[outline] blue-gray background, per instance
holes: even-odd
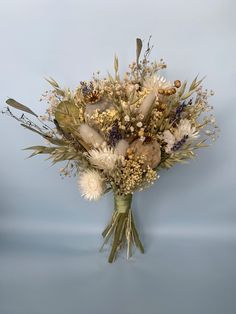
[[[118,54],[122,72],[135,55],[135,40],[137,36],[146,39],[152,33],[155,46],[152,56],[165,59],[169,67],[166,72],[170,79],[192,79],[196,74],[207,75],[205,86],[214,89],[217,94],[212,98],[218,122],[222,130],[220,138],[214,146],[199,152],[198,158],[187,165],[179,165],[169,171],[162,171],[160,180],[148,191],[135,195],[134,205],[136,218],[147,253],[141,256],[138,251],[128,263],[123,255],[111,266],[106,261],[108,250],[99,255],[98,248],[102,241],[100,233],[111,214],[112,198],[109,194],[97,203],[90,203],[83,200],[78,193],[75,179],[60,180],[56,167],[52,167],[40,157],[26,160],[27,153],[22,148],[42,142],[40,138],[17,125],[12,119],[1,116],[0,121],[0,285],[0,314],[124,313],[195,314],[236,314],[236,286],[235,265],[236,261],[235,164],[235,131],[236,99],[235,95],[236,61],[235,29],[236,9],[235,1],[225,0],[179,1],[161,0],[131,1],[32,0],[9,0],[0,2],[0,32],[1,36],[0,63],[0,99],[3,108],[5,99],[10,96],[28,105],[38,113],[43,113],[46,105],[39,102],[40,95],[49,87],[43,78],[49,76],[56,78],[63,86],[75,87],[81,79],[89,79],[93,71],[101,69],[103,74],[112,69],[114,53]]]

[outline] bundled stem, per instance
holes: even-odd
[[[104,246],[109,240],[112,236],[112,246],[108,260],[109,263],[112,263],[115,259],[118,252],[120,250],[127,245],[127,260],[132,256],[132,245],[136,245],[140,249],[141,253],[144,253],[144,249],[142,244],[139,238],[139,236],[134,220],[131,208],[132,194],[125,196],[120,196],[116,195],[114,196],[115,204],[115,210],[113,214],[110,222],[105,229],[102,234],[104,238],[104,242],[101,248],[101,251]]]

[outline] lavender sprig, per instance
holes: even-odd
[[[88,83],[84,81],[81,81],[80,83],[83,96],[87,96],[91,94],[94,90],[94,87],[92,82],[91,81],[88,85]]]
[[[118,122],[117,120],[113,125],[111,130],[109,134],[109,143],[111,146],[115,146],[116,145],[118,141],[122,139],[122,136],[119,129]]]
[[[180,149],[183,144],[185,143],[188,138],[188,135],[184,135],[184,137],[179,141],[174,144],[172,148],[172,151],[176,151]]]
[[[190,99],[187,104],[185,101],[180,104],[176,109],[175,113],[172,119],[172,123],[179,121],[181,118],[181,116],[183,112],[187,106],[192,105],[192,99]]]

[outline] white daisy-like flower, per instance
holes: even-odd
[[[192,126],[190,121],[187,119],[181,119],[177,129],[175,130],[174,135],[176,139],[176,141],[181,141],[184,136],[188,136],[188,138],[194,138],[198,137],[198,132],[196,128]]]
[[[78,179],[78,185],[83,197],[88,200],[97,200],[101,197],[105,190],[105,183],[103,179],[99,173],[97,171],[93,170],[88,170],[84,172],[83,172]]]
[[[165,79],[164,77],[158,76],[154,74],[154,75],[151,76],[146,78],[144,81],[143,86],[146,88],[155,92],[155,94],[157,94],[159,89],[164,89],[173,87],[173,84]]]
[[[113,148],[105,147],[100,147],[102,148],[94,149],[90,150],[88,153],[88,158],[91,164],[95,166],[100,169],[104,170],[104,171],[108,172],[113,170],[117,161],[118,161],[120,157]]]
[[[185,136],[186,137],[189,139],[198,137],[198,132],[195,127],[192,126],[190,121],[187,119],[182,119],[179,124],[177,128],[175,130],[173,134],[168,130],[165,130],[162,137],[163,141],[167,144],[165,147],[165,151],[170,154],[175,144],[182,140]]]

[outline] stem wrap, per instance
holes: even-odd
[[[102,246],[100,250],[102,250],[105,244],[108,242],[109,238],[112,238],[112,246],[108,260],[109,263],[112,263],[115,259],[118,252],[121,248],[127,245],[127,259],[132,255],[131,246],[136,245],[140,249],[141,253],[144,253],[144,249],[139,237],[135,224],[131,208],[132,194],[124,195],[119,195],[114,192],[114,211],[111,220],[101,235],[105,238]]]
[[[127,194],[129,195],[114,195],[114,199],[115,209],[116,210],[120,213],[127,213],[131,207],[132,198],[132,194]]]

